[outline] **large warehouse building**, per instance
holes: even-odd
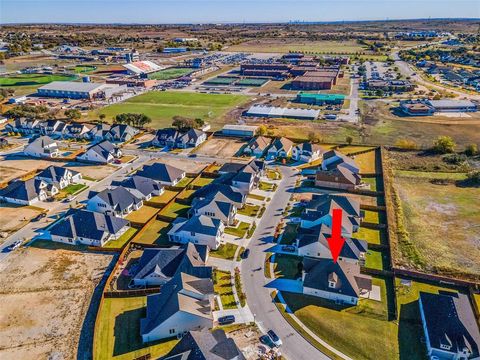
[[[319,110],[312,109],[294,108],[288,108],[276,107],[261,105],[254,105],[246,112],[245,116],[258,117],[285,118],[297,119],[310,120],[314,120],[318,118],[320,114]]]
[[[37,95],[40,96],[61,98],[82,99],[109,98],[115,94],[126,90],[126,86],[121,86],[114,84],[110,84],[87,82],[54,81],[37,89]]]
[[[128,64],[123,64],[123,66],[127,71],[128,73],[132,75],[136,75],[147,74],[159,71],[165,69],[165,67],[158,65],[155,63],[151,61],[135,61],[137,62],[126,63]]]
[[[331,89],[334,84],[334,77],[316,76],[300,76],[296,78],[291,82],[291,87],[295,89],[306,90],[327,90]]]

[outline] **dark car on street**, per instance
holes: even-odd
[[[233,315],[229,315],[225,316],[218,318],[218,322],[220,325],[224,325],[231,324],[235,322],[235,316]]]

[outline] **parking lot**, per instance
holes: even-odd
[[[198,150],[195,151],[196,154],[201,155],[210,156],[214,156],[226,158],[230,157],[237,156],[239,151],[247,142],[241,140],[232,138],[228,138],[212,137],[211,139],[201,145]]]

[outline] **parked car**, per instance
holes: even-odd
[[[271,338],[267,335],[264,335],[259,338],[259,339],[261,343],[271,348],[272,348],[276,347]]]
[[[272,341],[275,345],[275,346],[280,347],[283,343],[282,341],[273,330],[269,330],[267,333],[269,337],[270,337]]]
[[[224,325],[234,323],[235,321],[235,316],[233,315],[229,315],[225,316],[218,318],[218,322],[220,325]]]
[[[244,259],[248,258],[250,250],[249,249],[245,249],[245,250],[242,255],[241,258]]]
[[[19,247],[20,247],[22,243],[23,242],[19,240],[15,242],[7,247],[7,248],[9,251],[13,251]]]
[[[39,214],[31,220],[31,221],[35,222],[40,220],[45,217],[46,217],[46,213],[44,212],[43,212]]]
[[[289,252],[294,252],[296,251],[296,247],[292,245],[283,245],[281,249],[282,251]]]

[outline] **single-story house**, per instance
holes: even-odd
[[[480,334],[476,318],[467,295],[459,293],[446,293],[437,294],[420,292],[419,301],[419,305],[428,357],[431,360],[449,359],[454,360],[480,359]]]
[[[172,224],[172,227],[168,233],[169,239],[172,242],[180,243],[184,244],[191,241],[194,244],[206,245],[212,250],[217,250],[223,235],[225,226],[221,220],[203,215],[193,216],[188,219],[180,217],[176,218]]]
[[[111,163],[114,159],[122,157],[122,151],[108,140],[105,140],[88,148],[85,153],[82,154],[76,157],[80,161],[105,164]]]
[[[302,273],[303,289],[303,294],[324,298],[333,301],[338,304],[344,304],[357,305],[360,296],[366,296],[372,289],[372,278],[367,275],[361,274],[359,265],[341,260],[334,262],[330,259],[319,259],[308,257],[303,257],[303,269]]]
[[[146,317],[141,319],[140,324],[140,330],[143,342],[146,343],[161,339],[180,336],[189,331],[195,330],[208,329],[213,328],[214,291],[212,278],[203,278],[181,272],[175,275],[171,280],[161,287],[160,293],[147,296],[147,312]]]
[[[24,150],[24,154],[28,156],[43,158],[52,158],[57,157],[60,155],[58,147],[57,142],[47,136],[40,136],[40,137],[33,139],[25,146]]]
[[[110,189],[106,189],[98,193],[89,199],[87,203],[87,209],[91,211],[99,212],[120,217],[125,217],[133,211],[140,209],[143,205],[143,200],[130,192],[122,186],[120,186]]]
[[[271,142],[271,139],[263,136],[257,136],[253,138],[249,141],[249,142],[245,147],[243,151],[243,154],[249,156],[254,156],[258,158],[262,157],[265,152],[265,151],[269,146]]]
[[[78,172],[64,167],[56,166],[51,165],[36,175],[35,178],[46,182],[49,184],[54,184],[58,189],[62,189],[73,183],[78,183],[82,179],[82,175]]]
[[[266,160],[272,160],[280,157],[281,158],[285,158],[289,156],[291,154],[294,143],[290,140],[288,138],[283,137],[279,138],[276,138],[272,143],[267,150]]]
[[[121,218],[106,214],[79,209],[80,210],[73,210],[71,214],[67,214],[63,219],[53,225],[49,230],[52,241],[76,245],[81,244],[91,246],[96,246],[100,247],[105,245],[109,241],[121,237],[129,228],[129,222]]]
[[[139,171],[135,174],[137,175],[145,177],[152,179],[156,181],[162,185],[167,185],[174,186],[187,175],[185,171],[164,163],[155,163],[151,165],[144,166],[142,170]]]

